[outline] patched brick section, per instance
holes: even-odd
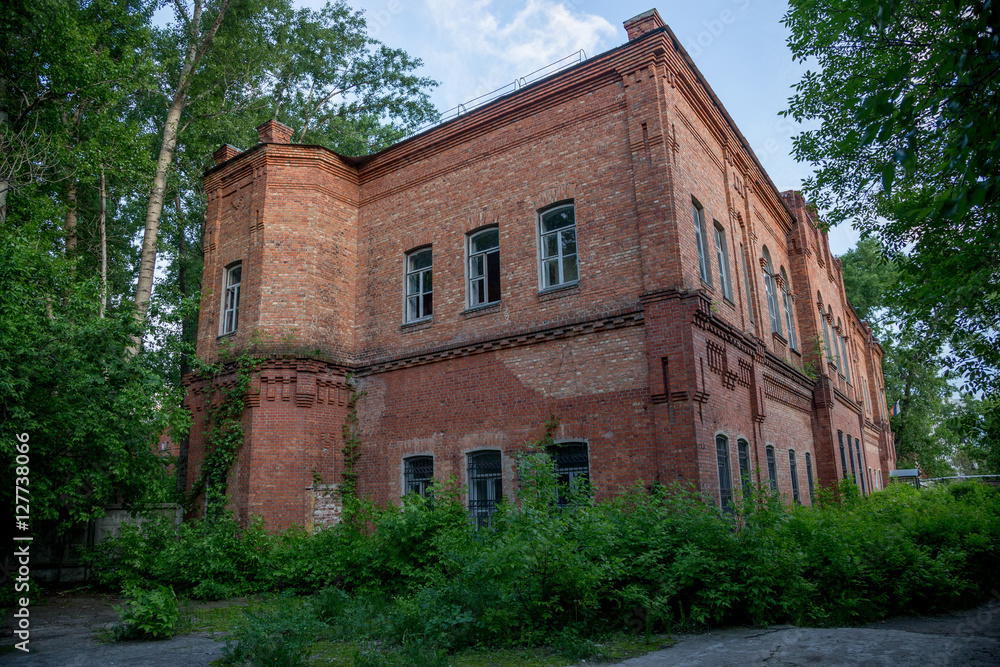
[[[206,173],[205,278],[198,343],[199,358],[216,363],[223,345],[268,359],[247,398],[246,441],[230,477],[234,506],[241,521],[263,514],[270,528],[332,521],[336,512],[316,490],[339,481],[349,371],[365,394],[358,405],[362,428],[361,490],[387,503],[402,494],[404,457],[433,456],[435,478],[466,480],[466,454],[479,449],[501,450],[506,493],[512,492],[516,456],[554,414],[560,418],[559,438],[589,443],[592,479],[603,496],[639,480],[687,481],[718,499],[717,435],[728,438],[734,490],[739,488],[736,442],[748,441],[752,467],[766,475],[765,446],[775,446],[780,489],[790,493],[788,450],[795,450],[803,502],[809,502],[804,457],[809,452],[817,485],[838,480],[837,430],[861,439],[866,468],[879,466],[884,481],[896,462],[882,398],[881,350],[845,300],[840,266],[800,194],[778,192],[709,89],[688,64],[673,33],[651,11],[630,23],[630,43],[372,156],[349,159],[320,147],[289,144],[278,124],[262,128],[262,143],[239,155],[220,152],[224,160]],[[563,289],[540,290],[538,211],[561,201],[574,203],[580,281]],[[467,308],[467,234],[489,224],[499,229],[501,301],[483,308]],[[405,253],[423,245],[433,249],[434,316],[415,325],[404,322]],[[794,303],[797,350],[790,343],[779,293],[782,336],[772,335],[760,260],[766,245],[776,274],[785,269]],[[822,334],[819,300],[848,335],[852,382],[814,353],[813,340]],[[242,261],[243,290],[238,331],[218,338],[224,271]],[[188,404],[195,414],[188,479],[194,479],[203,457],[205,381],[189,378]],[[695,199],[704,209],[710,282],[700,279],[692,206]],[[714,231],[717,223],[725,235],[732,298],[724,297]]]

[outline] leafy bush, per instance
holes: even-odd
[[[360,502],[354,520],[310,535],[300,529],[269,535],[259,523],[242,530],[231,518],[176,527],[156,521],[124,530],[93,557],[96,578],[107,585],[130,587],[150,580],[197,597],[210,598],[279,589],[316,594],[308,601],[289,597],[287,615],[250,616],[234,636],[233,659],[299,661],[314,627],[326,638],[355,644],[357,664],[439,664],[442,655],[468,647],[553,646],[570,660],[600,657],[594,637],[626,627],[640,633],[693,629],[727,623],[835,625],[870,621],[897,613],[930,613],[974,604],[1000,583],[1000,492],[976,483],[921,490],[898,484],[865,498],[852,491],[835,497],[821,489],[813,507],[789,506],[765,488],[752,490],[732,515],[722,513],[694,489],[673,485],[635,486],[606,501],[594,502],[586,489],[559,489],[548,457],[530,452],[519,460],[517,498],[499,505],[490,529],[476,530],[466,514],[456,483],[436,486],[433,501],[411,496],[400,507],[380,508]]]
[[[286,602],[280,606],[280,611],[245,612],[227,641],[224,659],[228,664],[280,667],[295,667],[305,664],[308,649],[314,641],[318,625],[310,611],[305,606],[286,596]]]
[[[114,628],[113,633],[116,640],[121,640],[144,637],[163,639],[173,636],[179,616],[179,609],[176,595],[172,589],[159,584],[153,589],[146,590],[135,588],[128,589],[125,594],[126,606],[115,608],[121,618]]]

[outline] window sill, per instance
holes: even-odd
[[[574,282],[546,288],[538,292],[539,301],[546,301],[550,299],[563,297],[578,291],[581,282],[578,280]]]
[[[786,346],[788,342],[783,335],[777,332],[772,332],[772,337],[774,341],[782,346]]]
[[[482,316],[498,312],[501,310],[502,302],[498,301],[493,303],[475,306],[468,308],[460,314],[464,319],[468,319]]]
[[[233,337],[237,334],[238,330],[234,330],[234,331],[226,333],[220,334],[217,337],[217,341],[220,340],[227,338]]]
[[[424,329],[430,326],[433,322],[433,316],[424,318],[405,323],[400,328],[402,332],[407,332]]]

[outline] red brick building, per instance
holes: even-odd
[[[342,474],[342,427],[347,413],[348,373],[364,394],[357,404],[361,436],[360,489],[387,503],[430,479],[458,478],[474,513],[485,514],[499,496],[513,491],[516,454],[539,437],[550,414],[559,417],[557,466],[566,477],[587,473],[601,496],[637,480],[690,481],[720,502],[741,493],[741,471],[808,505],[812,489],[853,474],[866,493],[881,487],[896,463],[883,392],[880,348],[845,298],[840,265],[799,193],[779,193],[717,97],[655,10],[626,21],[629,42],[370,156],[350,159],[319,146],[289,144],[290,130],[273,120],[260,128],[260,144],[244,152],[225,145],[204,180],[208,203],[198,356],[218,362],[221,348],[251,349],[266,359],[246,396],[245,439],[227,486],[240,520],[262,514],[272,528],[326,521],[337,511],[328,489]],[[190,377],[189,404],[196,418],[189,449],[188,480],[195,479],[203,454],[207,381]]]

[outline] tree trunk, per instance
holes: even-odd
[[[100,180],[99,184],[100,206],[99,226],[100,246],[100,296],[99,317],[103,318],[107,305],[107,247],[106,224],[106,183],[103,165],[100,165]]]
[[[74,256],[77,246],[77,223],[78,219],[77,186],[76,179],[71,177],[68,183],[66,197],[67,207],[64,226],[65,253],[68,258]]]
[[[198,66],[210,45],[223,19],[231,0],[224,0],[221,5],[210,29],[204,33],[200,33],[202,7],[200,1],[196,2],[189,24],[191,28],[183,65],[168,111],[162,134],[162,140],[152,186],[148,200],[143,240],[141,248],[139,274],[134,302],[136,307],[135,319],[144,325],[150,300],[155,270],[157,240],[165,195],[168,171],[171,166],[177,143],[180,117],[187,102],[188,91]],[[133,345],[129,352],[135,354],[141,345],[141,337],[133,337]]]

